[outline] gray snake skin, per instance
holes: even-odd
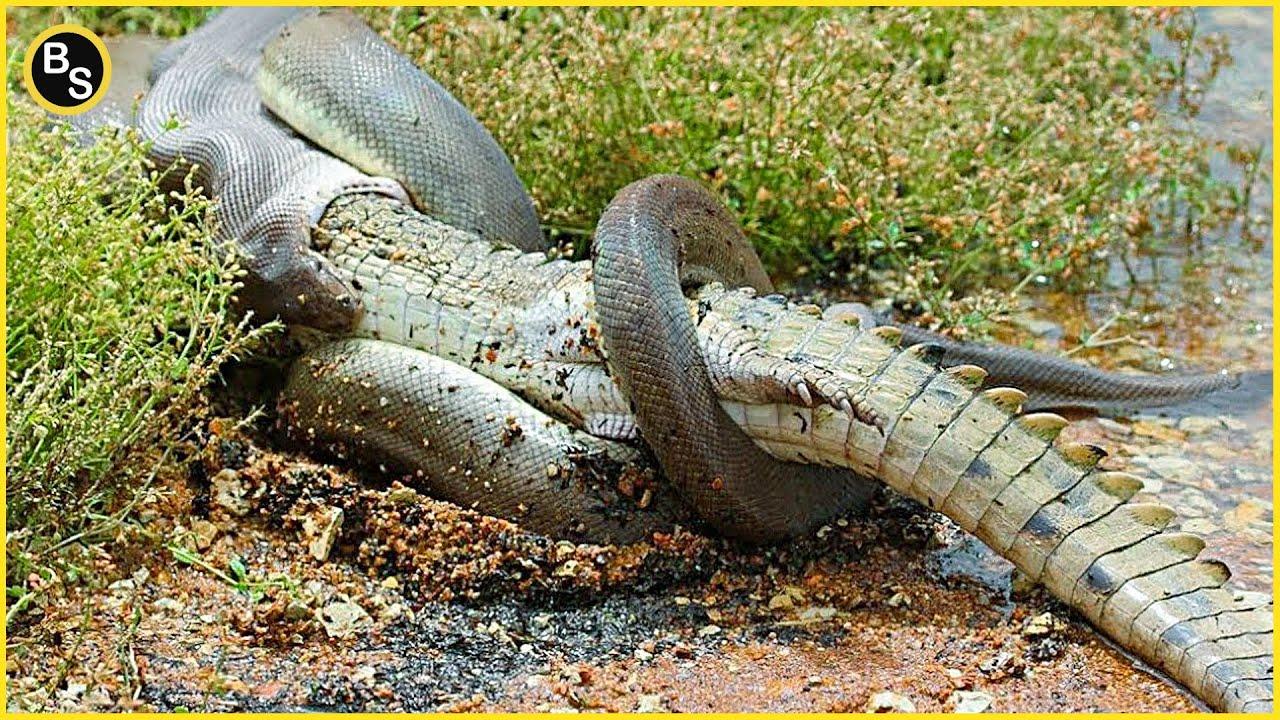
[[[560,535],[627,541],[692,518],[744,541],[778,541],[857,506],[873,479],[949,516],[1125,647],[1168,673],[1215,709],[1265,712],[1272,708],[1272,604],[1270,595],[1232,591],[1225,566],[1198,557],[1203,541],[1176,530],[1167,507],[1128,502],[1142,483],[1129,474],[1102,470],[1098,448],[1054,441],[1066,421],[1049,413],[1019,414],[1027,396],[1008,388],[981,389],[987,374],[971,364],[941,369],[938,346],[900,344],[903,330],[824,319],[819,309],[756,294],[768,284],[741,255],[742,237],[719,205],[688,181],[656,177],[627,187],[601,217],[592,263],[553,260],[488,241],[485,206],[464,201],[448,223],[407,208],[410,195],[423,209],[442,206],[417,184],[430,164],[386,167],[409,107],[444,92],[386,49],[369,50],[359,65],[382,88],[422,93],[417,101],[396,99],[384,124],[372,104],[353,111],[346,102],[368,102],[363,88],[337,87],[323,106],[297,112],[313,141],[365,167],[416,185],[407,193],[389,179],[370,177],[320,151],[271,118],[257,98],[288,116],[291,98],[320,97],[291,82],[344,76],[334,68],[308,76],[288,69],[293,60],[325,65],[344,48],[384,46],[346,13],[236,9],[220,14],[165,56],[142,110],[141,129],[155,144],[155,161],[177,180],[195,163],[195,179],[218,203],[221,238],[248,254],[247,303],[260,312],[348,337],[319,347],[296,362],[282,404],[295,434],[331,445],[362,462],[395,466],[438,495]],[[488,134],[467,131],[449,151],[486,162],[494,182],[445,188],[463,197],[510,185],[509,163],[493,159]],[[519,246],[527,232],[494,227],[491,236]],[[267,78],[258,74],[258,57],[269,42],[275,55]],[[278,32],[289,21],[325,38]],[[630,442],[645,439],[663,472]],[[349,143],[380,149],[361,156]]]

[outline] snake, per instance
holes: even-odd
[[[593,240],[594,283],[605,341],[611,349],[609,367],[633,407],[639,429],[669,479],[705,521],[722,533],[766,543],[797,535],[866,502],[871,484],[864,478],[829,468],[779,461],[761,450],[720,408],[685,306],[685,292],[710,281],[772,293],[772,281],[737,223],[716,198],[698,184],[678,176],[653,176],[624,187],[601,215]],[[403,186],[419,211],[488,240],[530,251],[546,250],[532,201],[497,142],[460,102],[351,13],[322,11],[300,17],[282,28],[264,48],[255,81],[265,107],[308,139],[371,175],[393,178]],[[1158,404],[1202,395],[1233,383],[1229,376],[1204,374],[1180,378],[1126,376],[1019,349],[962,343],[903,324],[908,339],[935,347],[955,365],[971,362],[984,368],[994,382],[1032,390],[1062,404],[1099,408],[1121,400]]]
[[[175,176],[193,172],[219,203],[221,239],[249,250],[248,302],[257,312],[328,332],[328,338],[294,362],[281,397],[281,415],[294,434],[332,447],[342,457],[408,474],[444,499],[520,521],[539,533],[604,542],[632,542],[677,524],[697,524],[744,543],[778,543],[864,506],[879,482],[951,517],[1127,648],[1165,669],[1213,707],[1257,711],[1271,708],[1271,597],[1230,591],[1225,565],[1198,557],[1204,541],[1171,528],[1172,510],[1130,500],[1143,484],[1137,477],[1098,467],[1104,451],[1086,444],[1053,442],[1067,422],[1053,413],[1022,413],[1030,398],[976,365],[939,363],[993,350],[936,342],[901,345],[916,331],[886,323],[834,317],[776,294],[740,227],[716,196],[690,179],[661,175],[641,179],[620,190],[598,219],[590,262],[550,259],[528,193],[496,141],[453,96],[346,10],[243,10],[220,13],[166,55],[138,119],[161,167]],[[1167,378],[1152,387],[1115,376],[1069,398],[1071,404],[1140,401],[1155,404],[1221,387],[1221,379]],[[1049,374],[1048,399],[1066,382],[1057,361],[1018,352],[997,373],[1032,381]],[[190,114],[190,125],[167,130],[174,111]]]

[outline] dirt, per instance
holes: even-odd
[[[517,526],[426,498],[398,484],[361,478],[295,455],[262,449],[262,440],[219,420],[208,428],[198,472],[178,484],[162,505],[147,509],[147,531],[103,565],[118,580],[105,590],[48,588],[48,602],[10,630],[10,701],[13,708],[196,710],[435,710],[663,709],[678,710],[862,710],[876,693],[892,692],[923,711],[949,709],[967,692],[983,693],[993,710],[1193,710],[1195,703],[1179,690],[1140,669],[1039,591],[1013,595],[1007,569],[994,568],[986,582],[948,567],[970,542],[945,520],[887,494],[877,499],[874,520],[843,520],[792,546],[757,551],[682,532],[623,549],[556,542],[523,532]],[[325,533],[339,509],[342,521],[330,547]]]

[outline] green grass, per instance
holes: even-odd
[[[237,283],[233,266],[212,260],[205,220],[207,202],[188,193],[176,193],[176,203],[167,202],[145,162],[145,148],[133,138],[102,138],[93,148],[83,149],[61,131],[49,130],[27,103],[10,103],[10,153],[8,169],[7,411],[8,588],[12,601],[30,597],[32,572],[46,582],[72,570],[66,553],[119,532],[138,505],[157,491],[152,479],[179,466],[182,436],[203,416],[204,392],[222,363],[241,352],[260,334],[237,323],[229,303]]]
[[[217,9],[210,7],[162,7],[130,6],[120,7],[98,6],[94,7],[65,6],[61,7],[42,7],[12,8],[8,11],[24,37],[31,36],[48,26],[59,23],[73,23],[87,27],[102,35],[112,35],[126,33],[147,33],[167,37],[178,37],[198,26]],[[28,34],[20,30],[32,29]]]
[[[591,8],[367,8],[361,12],[384,36],[454,92],[496,136],[534,196],[545,223],[581,257],[599,213],[619,187],[651,173],[676,172],[703,180],[734,210],[775,277],[802,286],[854,286],[870,297],[888,297],[909,314],[949,328],[979,328],[1029,287],[1080,290],[1097,281],[1109,258],[1155,249],[1167,239],[1171,207],[1204,229],[1237,217],[1251,188],[1221,185],[1209,176],[1210,147],[1187,123],[1228,54],[1220,38],[1198,34],[1193,13],[1175,9]],[[20,36],[60,19],[84,23],[102,33],[139,30],[177,35],[199,24],[209,11],[199,8],[45,8],[13,10]],[[1172,58],[1153,55],[1149,39],[1163,33],[1177,50]],[[1260,168],[1254,149],[1230,148],[1237,164]]]
[[[975,323],[1009,303],[1009,291],[1035,284],[1078,289],[1097,277],[1107,256],[1153,245],[1166,207],[1188,208],[1205,224],[1234,215],[1241,192],[1209,178],[1210,147],[1183,123],[1224,57],[1221,46],[1194,34],[1189,12],[1091,9],[427,9],[369,8],[364,14],[384,35],[457,95],[493,132],[533,194],[544,220],[582,248],[601,210],[620,187],[654,172],[677,172],[711,185],[737,214],[774,276],[830,285],[852,284],[947,325]],[[1175,37],[1192,63],[1152,56],[1147,39],[1162,31]]]

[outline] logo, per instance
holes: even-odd
[[[69,115],[85,112],[98,103],[104,95],[111,79],[111,61],[105,45],[95,33],[81,26],[70,24],[60,24],[46,30],[36,37],[28,48],[24,64],[24,78],[28,92],[38,105],[51,113]]]

